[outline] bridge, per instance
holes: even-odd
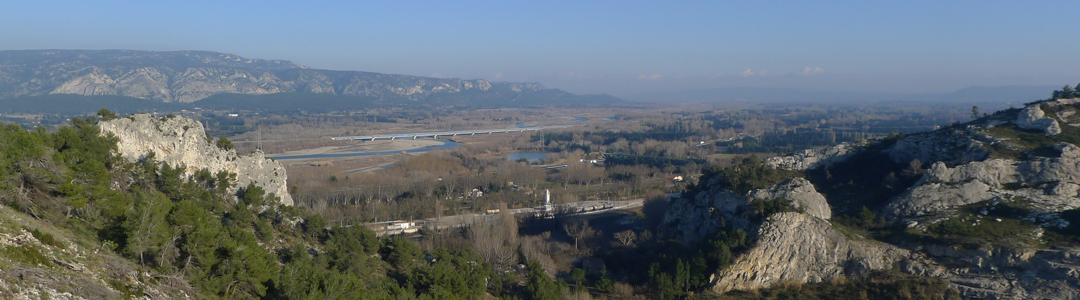
[[[366,141],[373,141],[379,139],[384,140],[407,139],[413,139],[430,137],[437,139],[441,136],[446,137],[452,137],[460,135],[492,134],[497,133],[507,133],[533,131],[573,127],[571,125],[563,125],[559,126],[538,127],[522,128],[495,129],[473,130],[451,131],[429,132],[403,133],[395,133],[383,135],[356,136],[336,137],[330,139],[337,141],[347,141],[351,140]]]

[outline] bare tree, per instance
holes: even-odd
[[[464,175],[460,172],[455,172],[451,171],[447,173],[440,174],[442,188],[444,189],[447,199],[452,199],[452,193],[459,188],[458,185],[462,183]]]
[[[473,248],[479,255],[499,269],[508,269],[516,260],[516,250],[518,247],[517,222],[513,215],[509,212],[505,203],[500,203],[500,213],[498,218],[484,217],[477,218],[470,226],[468,230],[468,236],[472,243]]]
[[[522,256],[526,261],[538,261],[540,264],[548,275],[553,275],[557,272],[557,267],[551,256],[552,250],[550,236],[550,230],[538,236],[523,236],[520,240],[520,244],[519,249]]]
[[[615,282],[612,287],[610,294],[611,299],[620,300],[631,300],[646,299],[644,296],[635,294],[634,287],[630,284],[619,282]]]
[[[634,231],[630,230],[626,230],[624,231],[618,232],[613,235],[618,240],[625,246],[629,246],[633,244],[637,237],[637,235]]]
[[[908,167],[903,171],[903,175],[910,177],[912,177],[920,175],[924,172],[922,168],[922,161],[916,158],[909,162]]]
[[[579,250],[579,244],[580,240],[585,239],[592,236],[595,232],[589,225],[588,219],[580,218],[582,219],[569,220],[563,224],[563,228],[568,235],[574,239],[574,245],[576,250]]]

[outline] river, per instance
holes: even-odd
[[[438,140],[444,143],[441,145],[435,145],[405,150],[391,151],[351,152],[302,155],[276,156],[270,155],[266,156],[278,160],[312,159],[315,158],[329,158],[352,157],[378,155],[388,154],[426,152],[426,151],[450,149],[458,147],[461,143],[448,140]],[[529,159],[530,163],[538,161],[546,158],[547,153],[527,152],[516,152],[507,156],[512,160],[523,158]],[[410,132],[392,132],[379,134],[389,136],[414,134],[435,131],[414,131]],[[514,127],[521,128],[538,128],[538,125],[526,125],[525,122],[517,122]],[[588,119],[583,117],[574,117],[573,121],[577,123],[588,121]],[[561,114],[554,117],[563,117]]]

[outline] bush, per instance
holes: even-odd
[[[217,140],[216,145],[219,148],[223,150],[230,150],[234,149],[234,144],[225,137],[223,136]]]
[[[39,231],[38,229],[33,229],[31,232],[32,235],[43,244],[62,248],[63,246],[53,235]]]

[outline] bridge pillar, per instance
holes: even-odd
[[[418,137],[414,135],[413,137],[412,135],[412,139],[414,140]]]
[[[396,136],[392,136],[391,139],[391,140],[395,140]]]
[[[438,139],[438,135],[437,134],[433,136],[433,139]]]

